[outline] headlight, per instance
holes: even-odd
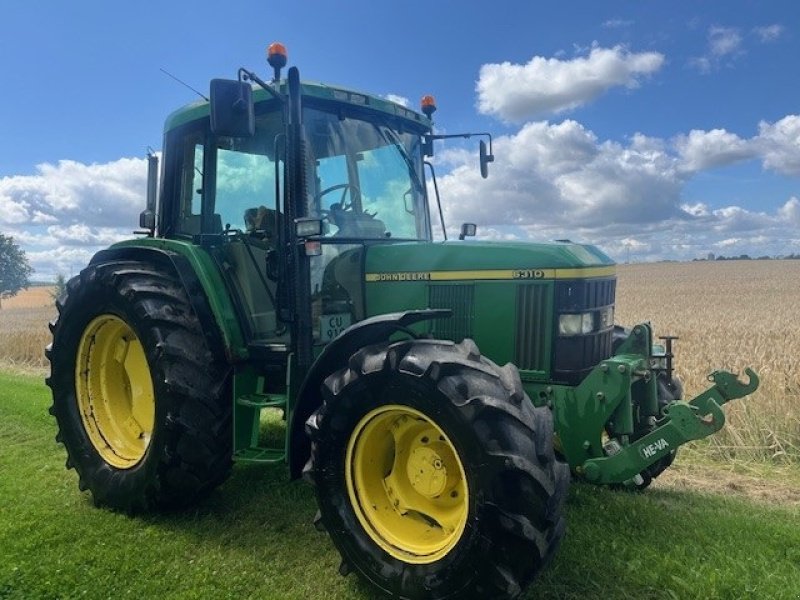
[[[614,306],[609,306],[604,308],[599,311],[599,329],[606,329],[612,327],[614,323]]]
[[[577,335],[590,333],[593,329],[593,314],[590,312],[578,314],[568,314],[560,315],[559,320],[559,335]]]

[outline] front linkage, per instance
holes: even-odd
[[[614,356],[602,362],[576,387],[553,386],[545,390],[553,410],[560,448],[575,473],[594,483],[640,485],[641,475],[661,461],[670,460],[679,446],[691,440],[700,439],[719,431],[726,421],[721,405],[754,392],[759,384],[758,376],[751,368],[744,369],[749,379],[747,383],[740,382],[735,375],[725,371],[715,371],[707,377],[714,385],[690,401],[674,400],[665,401],[662,394],[666,382],[670,382],[671,370],[658,367],[660,357],[653,352],[653,337],[651,325],[644,323],[634,327],[628,337],[618,348]]]

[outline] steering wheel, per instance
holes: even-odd
[[[362,195],[360,189],[349,183],[341,183],[329,187],[316,194],[315,199],[318,203],[321,201],[322,197],[332,192],[340,189],[343,191],[338,205],[340,210],[352,210],[353,206],[352,201],[354,194]],[[350,193],[350,202],[346,204],[345,201],[349,189]],[[324,210],[320,210],[323,214],[330,211]]]

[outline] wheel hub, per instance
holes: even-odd
[[[447,470],[440,456],[431,448],[422,446],[414,449],[406,465],[407,476],[414,491],[428,498],[438,497],[445,489],[447,482]]]
[[[358,519],[371,539],[392,556],[409,563],[426,564],[441,559],[457,544],[465,529],[469,506],[468,488],[464,469],[455,447],[437,424],[422,412],[403,405],[387,405],[374,410],[364,416],[354,428],[347,447],[346,480],[349,498]]]
[[[81,337],[76,358],[75,387],[77,402],[85,432],[102,458],[113,467],[124,469],[131,468],[141,461],[149,445],[155,418],[155,400],[152,381],[143,346],[130,326],[118,316],[106,314],[95,318],[86,327]]]

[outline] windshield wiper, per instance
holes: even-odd
[[[378,126],[377,129],[385,141],[394,145],[406,164],[412,177],[412,181],[415,185],[419,193],[424,193],[424,188],[422,181],[418,172],[410,155],[404,146],[402,141],[394,130],[386,126]]]

